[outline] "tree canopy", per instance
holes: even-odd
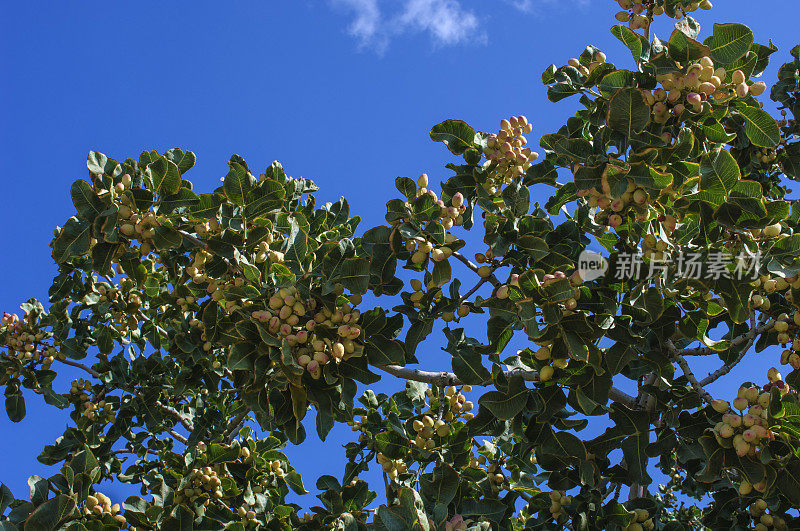
[[[712,8],[708,0],[621,0],[612,33],[629,49],[636,67],[620,69],[596,46],[541,75],[551,101],[576,100],[580,108],[558,131],[541,135],[538,149],[527,144],[534,127],[523,115],[503,119],[495,132],[476,131],[462,120],[447,120],[431,128],[430,137],[448,149],[450,177],[438,186],[422,175],[395,179],[398,195],[386,203],[386,224],[360,231],[346,199],[318,206],[312,180],[289,177],[277,161],[259,171],[234,154],[219,188],[202,193],[186,178],[197,158],[177,148],[118,161],[90,151],[87,176],[69,188],[75,211],[55,233],[51,254],[58,267],[46,305],[32,298],[1,319],[0,382],[9,419],[23,422],[30,393],[69,413],[71,425],[39,454],[40,462],[60,468],[51,478],[31,476],[29,501],[0,484],[0,531],[284,529],[396,530],[581,529],[799,529],[800,498],[800,213],[789,196],[788,182],[799,179],[800,46],[795,47],[768,94],[781,111],[777,120],[762,108],[768,84],[757,80],[778,48],[757,42],[744,23],[715,24],[703,39],[692,10]],[[301,478],[284,451],[314,429],[322,440],[345,424],[353,431],[340,477]],[[731,382],[728,396],[712,396],[707,388],[752,354],[779,345],[783,353],[747,382]],[[431,372],[420,353],[435,344],[452,356],[452,372]],[[136,485],[142,495],[112,501],[102,491],[110,481]],[[650,25],[659,16],[675,19],[675,29],[666,41],[651,35]],[[405,389],[390,396],[368,389],[382,378],[405,379]],[[702,378],[692,372],[693,357],[718,358],[718,369]],[[306,493],[311,484],[320,502],[306,512],[286,497]],[[65,365],[85,372],[66,389],[56,383],[57,370]],[[360,477],[372,466],[382,468],[384,484],[370,485]],[[546,204],[532,203],[532,190],[550,190]],[[581,434],[591,422],[606,429],[594,437]],[[654,487],[653,470],[667,474],[668,484]],[[527,346],[515,352],[507,346],[522,337]]]

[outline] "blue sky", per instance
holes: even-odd
[[[67,189],[73,180],[87,176],[85,161],[88,150],[100,151],[114,158],[137,157],[142,150],[178,147],[196,152],[199,161],[188,177],[200,191],[216,187],[231,153],[241,154],[255,170],[279,158],[290,175],[312,178],[321,186],[317,199],[330,202],[345,194],[365,229],[383,222],[384,203],[395,195],[393,177],[427,172],[435,183],[449,176],[444,164],[452,160],[445,148],[428,140],[429,127],[447,118],[462,118],[481,131],[497,130],[500,118],[523,113],[533,122],[532,145],[541,134],[555,131],[577,108],[574,100],[548,103],[539,75],[551,62],[561,66],[591,43],[601,47],[615,64],[630,66],[630,53],[610,35],[615,3],[605,0],[497,0],[491,3],[466,0],[304,0],[292,2],[139,2],[135,5],[87,0],[80,3],[53,2],[46,5],[21,2],[0,3],[0,171],[5,183],[1,203],[0,308],[13,312],[29,296],[44,300],[55,269],[48,246],[54,229],[74,212]],[[46,408],[36,396],[29,398],[29,415],[22,424],[12,424],[0,414],[0,480],[24,498],[28,474],[46,475],[57,472],[35,461],[42,447],[61,434],[68,419],[66,413]],[[765,78],[769,83],[796,40],[796,22],[800,7],[795,0],[771,0],[754,9],[750,0],[719,0],[720,7],[698,16],[706,36],[712,22],[743,21],[750,26],[761,44],[770,38],[780,47]],[[340,426],[324,446],[311,434],[307,449],[292,452],[309,488],[319,473],[342,474],[340,445],[351,432]],[[424,348],[423,367],[441,369],[448,366],[434,334]],[[733,373],[734,382],[777,361],[774,354],[761,353]],[[654,27],[659,36],[671,33],[668,20]]]

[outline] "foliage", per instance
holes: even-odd
[[[767,84],[755,81],[777,48],[758,43],[744,24],[717,24],[703,41],[691,11],[711,4],[684,0],[620,0],[613,33],[632,52],[634,70],[619,68],[593,45],[563,67],[550,66],[542,75],[552,102],[576,96],[581,107],[557,132],[541,136],[542,160],[526,143],[533,126],[522,116],[503,120],[497,133],[478,132],[462,121],[446,120],[429,134],[460,158],[437,195],[425,176],[395,180],[399,196],[387,202],[386,223],[361,233],[345,199],[317,206],[313,181],[288,177],[278,161],[257,173],[235,154],[219,189],[199,194],[186,178],[196,155],[177,149],[117,161],[92,151],[87,160],[89,178],[70,187],[76,213],[56,230],[51,253],[59,269],[49,291],[48,308],[32,298],[2,320],[0,368],[7,414],[16,423],[26,417],[25,387],[70,415],[71,423],[59,440],[45,446],[38,460],[61,468],[52,478],[30,477],[30,501],[17,500],[5,486],[0,489],[0,530],[200,529],[627,529],[784,529],[800,525],[790,510],[800,508],[800,301],[800,216],[788,196],[787,182],[799,179],[800,46],[793,49],[770,93],[783,115],[775,121],[758,101]],[[323,475],[314,483],[321,504],[302,516],[287,495],[308,493],[282,448],[303,443],[308,428],[324,439],[337,424],[349,424],[354,432],[341,479]],[[776,369],[743,384],[736,396],[714,398],[705,389],[751,353],[780,343],[790,372],[784,381]],[[589,247],[605,249],[613,265],[642,249],[641,271],[630,278],[588,275],[578,258]],[[453,373],[416,370],[421,348],[442,325]],[[697,279],[679,273],[680,257],[689,253],[728,261]],[[142,494],[114,504],[99,489],[112,480],[138,485]],[[701,380],[694,376],[687,357],[718,356],[721,368]],[[406,388],[390,396],[359,390],[385,377],[406,379]],[[662,14],[678,20],[668,41],[650,37],[650,24]],[[383,467],[383,500],[359,476],[372,465]],[[66,390],[53,384],[62,364],[86,372]],[[463,232],[479,228],[486,248],[467,258]],[[531,204],[531,187],[553,187],[546,205]],[[606,431],[591,439],[580,434],[589,422],[605,422]],[[486,340],[466,323],[485,315]],[[637,383],[637,397],[615,387],[623,378]],[[668,484],[651,488],[656,468],[670,477]],[[506,348],[515,336],[530,345],[513,354]],[[694,506],[679,504],[678,495],[703,501]],[[305,419],[309,407],[316,409],[314,427]],[[734,274],[752,266],[754,277]],[[242,426],[250,418],[262,431]]]

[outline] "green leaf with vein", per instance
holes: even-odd
[[[481,396],[479,400],[479,405],[488,409],[496,417],[502,420],[508,420],[514,418],[519,412],[523,410],[527,401],[528,390],[525,386],[524,381],[519,376],[514,376],[509,379],[509,385],[507,393],[496,390],[490,391]]]
[[[449,504],[453,499],[457,492],[459,484],[459,475],[453,467],[445,462],[436,466],[431,473],[429,478],[427,474],[420,477],[421,494],[428,500],[445,504]]]
[[[644,100],[642,94],[638,89],[628,88],[623,88],[618,90],[610,100],[606,121],[611,129],[621,133],[629,138],[646,127],[650,120],[650,109]]]
[[[91,232],[91,224],[85,220],[80,220],[76,217],[71,217],[65,224],[56,238],[51,244],[53,249],[52,256],[55,262],[60,264],[67,261],[76,256],[82,256],[89,252]]]
[[[72,201],[76,209],[78,216],[89,221],[93,220],[107,208],[97,195],[90,184],[83,180],[76,180],[72,185],[70,191]]]
[[[619,435],[622,439],[621,446],[631,479],[642,484],[650,484],[652,480],[647,473],[648,457],[646,453],[646,449],[649,442],[649,418],[646,411],[638,411],[632,410],[618,403],[613,403],[610,418],[614,425],[613,429],[618,430]]]
[[[60,494],[43,503],[37,507],[25,522],[25,529],[46,531],[51,530],[55,530],[59,528],[58,524],[73,512],[76,507],[75,501],[71,497]]]
[[[800,462],[794,460],[788,462],[784,468],[779,473],[775,484],[777,488],[791,503],[794,508],[800,506]]]
[[[380,336],[376,336],[367,341],[365,348],[365,352],[370,364],[378,366],[385,365],[404,365],[405,361],[405,352],[401,342],[394,339],[390,339]]]
[[[478,354],[472,351],[461,350],[458,354],[454,355],[452,362],[453,372],[463,383],[476,385],[487,381],[491,378],[491,374],[483,364],[483,358]]]
[[[724,149],[718,149],[704,155],[701,160],[700,169],[700,179],[699,188],[701,192],[697,194],[700,198],[715,204],[721,204],[725,200],[741,178],[741,173],[738,165],[732,155]]]
[[[748,137],[753,144],[760,147],[773,148],[779,144],[780,140],[780,131],[775,119],[762,109],[749,106],[742,102],[738,102],[736,107],[739,112],[745,119],[745,130]]]
[[[627,27],[622,25],[616,25],[611,28],[611,33],[621,41],[631,52],[634,59],[638,64],[640,61],[649,57],[649,53],[650,43],[643,36],[636,33]]]
[[[443,142],[453,154],[459,155],[463,153],[468,149],[474,147],[475,131],[466,122],[459,120],[447,120],[431,128],[430,134],[431,140]]]
[[[229,162],[230,169],[223,181],[223,186],[226,196],[231,203],[241,206],[246,205],[246,199],[251,190],[255,187],[255,179],[246,168],[236,162]]]
[[[147,166],[146,173],[151,180],[153,188],[152,191],[160,196],[169,196],[177,193],[181,186],[182,180],[180,171],[175,163],[163,157],[158,158]]]
[[[713,34],[703,42],[710,48],[711,56],[715,63],[728,64],[735,61],[744,55],[749,50],[753,43],[754,38],[753,33],[747,26],[737,23],[728,23],[724,24],[715,24]]]

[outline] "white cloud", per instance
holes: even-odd
[[[478,19],[473,13],[463,9],[457,0],[408,0],[405,5],[403,11],[398,18],[399,23],[404,26],[430,32],[435,42],[446,45],[456,44],[470,40],[470,37],[480,36]]]
[[[333,4],[350,10],[354,12],[355,17],[348,28],[348,33],[359,39],[362,46],[374,44],[382,23],[380,9],[378,5],[378,0],[334,0]],[[384,43],[381,47],[385,47]]]
[[[384,51],[391,38],[406,32],[417,32],[428,33],[435,45],[451,45],[473,41],[482,42],[486,39],[476,15],[462,7],[458,0],[394,0],[382,2],[381,0],[332,0],[333,5],[352,12],[355,17],[348,27],[348,33],[357,38],[361,46],[375,49],[379,54]],[[393,5],[395,9],[387,9],[386,5]]]
[[[533,11],[533,7],[534,1],[532,0],[505,0],[510,4],[521,11],[525,12],[529,12]]]
[[[556,4],[556,0],[504,0],[509,4],[521,11],[527,13],[533,13],[537,11],[535,7],[546,7],[549,9],[553,9],[554,4]],[[570,4],[575,4],[580,7],[587,6],[590,0],[571,0]],[[561,1],[557,7],[561,8],[565,7]]]

